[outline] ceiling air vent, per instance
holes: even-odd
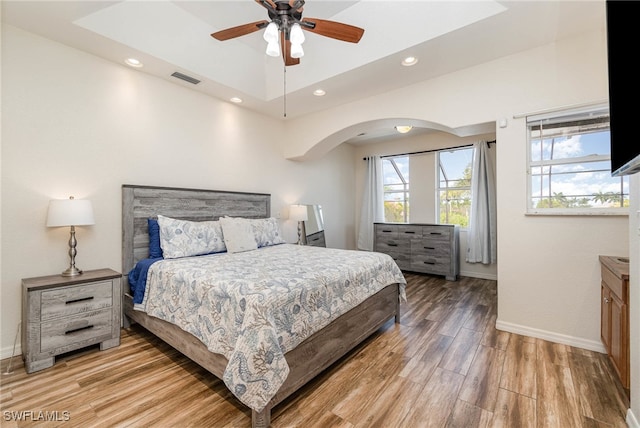
[[[172,76],[190,83],[195,84],[193,85],[200,83],[201,81],[197,79],[179,72],[175,72],[170,75]]]

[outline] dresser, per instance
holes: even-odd
[[[308,234],[306,238],[307,242],[307,245],[311,246],[326,247],[325,237],[324,230],[322,230],[315,233],[309,235]]]
[[[599,256],[601,268],[601,339],[615,370],[619,377],[624,388],[630,390],[630,358],[629,301],[629,269],[628,258],[612,256]]]
[[[85,272],[75,277],[65,277],[58,275],[22,279],[22,352],[26,370],[29,373],[51,367],[55,362],[55,356],[74,350],[99,343],[102,350],[120,345],[121,313],[121,274],[110,269],[100,269]]]
[[[374,251],[388,254],[394,259],[401,270],[432,274],[445,276],[447,280],[455,281],[459,275],[459,226],[455,225],[426,224],[412,223],[374,223]]]

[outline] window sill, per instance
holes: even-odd
[[[600,209],[582,210],[578,209],[564,210],[560,209],[556,210],[554,209],[531,211],[525,212],[525,216],[628,216],[629,214],[629,208],[619,208],[621,209],[609,210]]]

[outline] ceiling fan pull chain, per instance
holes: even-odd
[[[283,98],[283,102],[284,116],[286,119],[287,114],[286,113],[287,109],[286,102],[286,94],[287,96],[286,89],[286,65],[284,65],[283,68],[283,81],[284,79],[283,85],[284,91]]]

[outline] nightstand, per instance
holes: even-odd
[[[22,352],[27,374],[50,367],[55,363],[55,356],[91,345],[99,343],[102,350],[120,345],[122,282],[120,273],[110,269],[89,270],[75,277],[66,277],[55,275],[22,279]]]

